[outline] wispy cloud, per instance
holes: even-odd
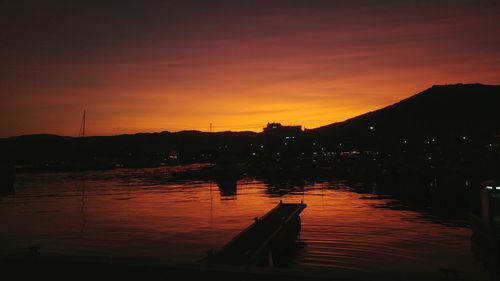
[[[118,6],[89,2],[56,6],[36,4],[1,3],[0,18],[2,43],[0,47],[0,94],[3,101],[0,107],[0,135],[42,132],[73,134],[75,118],[85,106],[95,119],[94,134],[107,134],[124,132],[193,129],[206,129],[208,121],[217,124],[216,130],[258,130],[268,121],[280,121],[314,127],[341,120],[392,103],[435,84],[462,82],[500,83],[500,27],[498,2],[440,1],[251,1],[168,1],[160,3],[134,4],[127,1]]]

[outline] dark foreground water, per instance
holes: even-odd
[[[436,219],[414,211],[383,208],[392,201],[374,195],[357,193],[345,182],[316,183],[306,184],[303,189],[292,185],[280,188],[270,188],[262,182],[249,179],[239,181],[236,190],[221,188],[215,183],[194,181],[174,182],[168,179],[172,168],[132,169],[79,173],[18,175],[16,185],[16,193],[3,198],[0,204],[0,254],[5,255],[27,251],[29,245],[39,246],[42,252],[54,252],[111,257],[173,261],[194,261],[204,256],[208,249],[220,247],[253,221],[254,217],[263,215],[282,199],[286,202],[304,202],[309,206],[302,214],[302,231],[299,243],[289,267],[328,270],[337,276],[368,279],[384,277],[405,280],[440,280],[444,277],[441,268],[458,269],[464,271],[460,276],[464,280],[488,280],[486,272],[470,251],[471,229],[454,222]]]

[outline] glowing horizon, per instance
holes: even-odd
[[[213,123],[213,131],[261,131],[268,121],[313,128],[341,121],[392,104],[437,84],[471,83],[500,84],[500,24],[497,19],[500,3],[471,4],[465,1],[445,1],[431,4],[409,1],[364,2],[360,3],[319,1],[315,2],[260,1],[235,3],[231,1],[169,1],[155,4],[140,4],[124,3],[119,6],[94,3],[66,3],[61,5],[4,3],[0,10],[1,36],[5,43],[0,46],[0,95],[3,101],[0,107],[0,137],[39,133],[75,136],[78,132],[83,110],[87,110],[87,135],[112,135],[129,133],[192,130],[209,131],[209,124]]]

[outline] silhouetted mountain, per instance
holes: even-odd
[[[441,159],[443,163],[456,163],[465,161],[464,154],[468,153],[478,159],[484,156],[477,150],[492,141],[493,150],[498,150],[498,139],[493,137],[500,134],[500,120],[497,113],[497,108],[500,104],[500,86],[494,86],[475,84],[455,84],[457,85],[434,86],[418,94],[387,107],[341,122],[303,132],[277,134],[246,132],[223,132],[211,133],[196,131],[149,133],[103,137],[89,137],[79,138],[50,135],[30,135],[0,139],[0,152],[5,160],[24,170],[46,171],[92,169],[119,167],[140,167],[167,164],[206,162],[252,162],[258,165],[271,162],[285,164],[296,168],[297,164],[308,160],[315,165],[336,162],[334,158],[352,150],[370,150],[390,154],[404,153],[405,160],[410,154],[414,157],[431,157]]]
[[[407,142],[418,142],[423,144],[427,141],[432,141],[449,144],[464,141],[474,141],[488,139],[500,133],[500,119],[498,115],[498,109],[500,105],[500,86],[476,84],[456,84],[452,85],[435,86],[397,103],[375,111],[367,113],[345,121],[310,130],[310,133],[316,137],[330,141],[346,142],[354,146],[378,143],[382,147],[381,141],[387,146]]]
[[[238,156],[244,147],[249,147],[248,142],[258,134],[251,132],[225,132],[209,133],[197,131],[179,131],[181,132],[142,133],[126,135],[85,137],[70,137],[51,135],[27,135],[0,139],[0,150],[4,159],[18,166],[23,166],[26,170],[49,171],[113,168],[117,166],[136,167],[155,166],[161,164],[177,164],[199,162],[212,162],[215,156],[223,152],[230,152]]]

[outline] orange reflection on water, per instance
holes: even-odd
[[[160,169],[122,170],[86,173],[84,182],[80,180],[81,175],[69,174],[37,175],[23,175],[18,181],[16,197],[6,198],[0,206],[0,222],[2,226],[2,238],[8,242],[0,246],[5,253],[23,251],[29,245],[39,245],[43,251],[49,251],[162,260],[193,261],[203,257],[210,248],[219,248],[252,222],[254,217],[263,215],[282,199],[286,202],[305,202],[307,207],[302,214],[302,229],[299,243],[291,267],[328,269],[351,277],[368,273],[382,276],[411,274],[415,279],[440,277],[439,268],[462,268],[465,276],[474,276],[475,280],[482,280],[469,249],[470,232],[467,228],[445,225],[413,211],[383,208],[390,201],[373,195],[354,193],[346,183],[339,182],[282,187],[271,187],[263,182],[247,179],[238,182],[236,193],[228,196],[226,190],[211,182],[172,182],[167,180],[168,168]]]

